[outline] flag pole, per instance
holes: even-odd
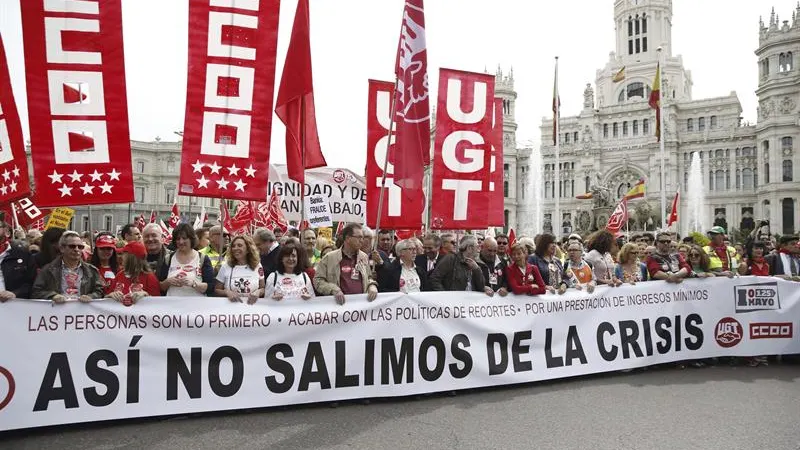
[[[301,135],[301,147],[302,179],[300,186],[301,191],[300,196],[301,202],[300,206],[301,212],[301,219],[297,226],[299,231],[305,220],[305,197],[304,195],[305,179],[306,149],[306,127],[305,112],[306,108],[305,103],[305,97],[301,97],[300,129]],[[301,245],[302,243],[302,233],[301,235]]]
[[[380,229],[380,225],[386,188],[386,176],[388,168],[389,152],[391,144],[395,121],[396,93],[398,86],[398,79],[396,76],[394,88],[392,92],[392,98],[390,106],[390,117],[385,157],[383,164],[381,181],[380,186],[379,199],[375,233],[376,235]],[[373,249],[377,248],[377,239],[374,239],[373,244]]]
[[[657,75],[659,79],[659,99],[658,112],[660,119],[658,124],[659,130],[660,154],[660,171],[661,175],[660,190],[661,211],[662,229],[666,229],[666,184],[665,161],[665,143],[664,126],[663,103],[664,99],[662,73],[664,69],[661,69],[662,57],[662,47],[658,47],[658,73]]]
[[[555,175],[554,180],[555,186],[553,190],[555,199],[555,208],[553,220],[551,222],[556,240],[559,240],[561,223],[560,210],[560,198],[561,194],[560,173],[560,98],[558,84],[558,63],[559,57],[555,56],[555,96],[553,100],[555,105],[555,155]]]

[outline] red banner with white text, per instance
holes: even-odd
[[[384,163],[387,156],[388,131],[390,124],[391,97],[395,86],[388,82],[369,80],[367,156],[366,178],[367,196],[367,226],[376,227],[379,206]],[[419,229],[422,224],[422,214],[425,204],[425,196],[422,189],[404,189],[394,184],[394,138],[388,150],[387,174],[384,189],[384,194],[380,225],[383,229]]]
[[[503,118],[504,110],[503,99],[495,97],[494,102],[493,127],[491,141],[492,146],[491,151],[490,176],[489,189],[491,193],[491,201],[489,202],[488,215],[489,226],[505,227],[504,203],[505,199],[503,186],[504,178],[504,165]]]
[[[89,1],[20,0],[21,8],[32,157],[38,206],[52,206],[127,203],[134,201],[132,178],[123,43],[121,0]]]
[[[474,73],[445,69],[440,69],[433,170],[431,213],[431,229],[480,229],[489,227],[488,212],[494,195],[489,189],[490,179],[491,151],[493,136],[494,94],[494,75]]]
[[[4,204],[26,196],[30,194],[30,187],[27,162],[25,154],[24,141],[20,120],[13,95],[6,55],[3,44],[2,38],[0,35],[0,177],[0,204]]]
[[[225,2],[191,1],[189,8],[189,45],[187,94],[179,194],[230,199],[264,201],[267,196],[273,97],[275,77],[279,7],[280,0],[249,1]]]

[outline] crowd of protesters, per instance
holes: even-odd
[[[575,233],[560,242],[549,232],[510,243],[507,235],[466,234],[459,238],[448,232],[401,240],[390,229],[376,232],[358,224],[347,224],[333,241],[317,235],[314,229],[256,229],[252,235],[230,236],[220,224],[210,223],[197,231],[187,224],[180,224],[166,237],[159,225],[149,224],[140,229],[133,224],[124,226],[117,237],[108,232],[80,234],[57,228],[13,233],[7,223],[0,222],[0,302],[16,298],[48,299],[55,303],[110,298],[130,306],[148,296],[215,296],[251,304],[262,301],[309,300],[317,296],[333,296],[340,305],[351,295],[364,293],[371,302],[379,292],[466,291],[484,292],[487,296],[563,294],[570,288],[592,293],[599,284],[612,287],[658,280],[677,284],[688,278],[728,277],[752,275],[773,276],[800,282],[800,246],[795,234],[758,240],[753,233],[744,243],[731,244],[723,228],[716,226],[708,230],[706,246],[668,232],[631,234],[630,238],[601,229],[585,238]],[[754,365],[765,363],[763,357],[749,360]]]

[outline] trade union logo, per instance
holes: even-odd
[[[770,323],[765,322],[761,323],[751,323],[749,326],[750,339],[789,339],[793,338],[793,323],[789,322],[777,323]]]
[[[0,365],[0,412],[11,402],[15,392],[15,383],[14,378],[10,371]]]
[[[777,282],[762,283],[735,286],[734,291],[736,302],[735,313],[744,313],[756,311],[771,310],[776,310],[780,309],[780,303]]]
[[[338,169],[334,171],[333,176],[333,180],[337,183],[342,183],[346,180],[346,176],[344,171],[340,169]]]
[[[743,337],[743,329],[741,324],[735,319],[731,317],[725,317],[718,322],[716,326],[715,335],[716,342],[723,348],[730,348],[735,346],[740,343]]]

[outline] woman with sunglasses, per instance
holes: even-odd
[[[700,246],[692,245],[688,253],[688,263],[692,270],[691,277],[700,278],[713,277],[716,275],[709,270],[710,260],[707,254]]]
[[[112,285],[118,271],[118,264],[116,248],[116,240],[111,233],[107,232],[99,233],[95,241],[94,250],[91,255],[90,263],[98,269],[104,281],[104,293],[107,295],[112,292]]]

